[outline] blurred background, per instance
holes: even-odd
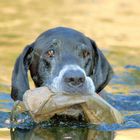
[[[17,57],[22,51],[24,47],[28,44],[32,43],[40,33],[52,28],[59,26],[64,26],[73,28],[82,32],[91,38],[95,40],[99,48],[101,49],[112,65],[116,74],[115,73],[115,77],[107,88],[110,92],[115,93],[127,93],[135,89],[140,89],[140,34],[140,0],[131,1],[133,0],[67,0],[5,0],[0,0],[0,91],[10,93],[11,80],[11,76],[14,64]]]

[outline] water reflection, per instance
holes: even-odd
[[[11,140],[113,140],[114,138],[114,132],[108,132],[98,131],[90,129],[83,128],[85,129],[79,128],[68,128],[56,127],[44,129],[42,128],[37,127],[31,130],[16,129],[14,130],[11,129]]]
[[[113,140],[114,138],[114,131],[122,129],[139,128],[140,128],[140,86],[139,88],[140,82],[140,68],[139,66],[131,65],[127,65],[124,67],[114,67],[114,70],[117,71],[112,80],[110,83],[110,87],[109,91],[108,89],[106,90],[112,94],[104,94],[104,99],[106,100],[112,105],[120,111],[124,117],[124,123],[120,125],[115,124],[113,125],[106,125],[104,124],[99,127],[98,131],[91,127],[71,127],[68,125],[63,126],[55,127],[48,128],[49,124],[47,124],[47,128],[37,127],[33,129],[34,125],[30,119],[26,114],[17,116],[19,120],[23,119],[25,123],[21,123],[16,125],[16,129],[12,130],[11,131],[11,139],[14,140],[58,140],[56,139],[63,140],[72,140],[70,139],[79,140]],[[11,99],[9,94],[3,93],[1,91],[0,96],[0,128],[11,128],[11,126],[8,122],[8,121],[10,117],[10,112],[13,105],[13,100]],[[1,138],[3,134],[0,134]],[[111,131],[109,132],[104,132],[106,131]]]
[[[110,93],[115,93],[119,94],[117,93],[125,94],[134,93],[138,93],[136,94],[140,93],[140,68],[139,66],[131,65],[127,65],[123,67],[116,67],[118,68],[114,67],[115,74],[113,75],[115,76],[113,76],[109,86],[110,86],[110,89],[106,91],[110,91]]]

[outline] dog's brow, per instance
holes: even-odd
[[[53,47],[57,47],[56,46],[58,47],[63,43],[58,39],[53,39],[51,45],[53,45]]]
[[[80,45],[79,43],[77,47],[84,50],[85,49],[87,49],[87,45],[82,43],[80,43]]]

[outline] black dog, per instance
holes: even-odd
[[[65,92],[73,94],[79,92],[82,94],[91,94],[94,90],[98,93],[107,85],[110,80],[113,73],[112,69],[108,62],[102,53],[97,47],[94,41],[90,39],[83,34],[75,30],[69,28],[59,27],[47,31],[41,34],[36,40],[36,41],[26,47],[21,55],[17,59],[14,69],[12,77],[12,88],[11,95],[14,100],[22,100],[23,95],[25,91],[29,89],[29,85],[27,72],[29,68],[29,70],[36,87],[45,86],[56,92]]]

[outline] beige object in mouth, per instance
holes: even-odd
[[[84,116],[87,121],[91,123],[97,124],[106,123],[112,124],[113,123],[122,123],[123,121],[122,117],[119,111],[117,110],[109,104],[102,98],[97,94],[95,93],[92,94],[94,95],[87,95],[75,94],[77,95],[66,94],[54,93],[50,91],[47,87],[41,87],[33,90],[30,90],[26,91],[23,97],[23,103],[25,107],[25,110],[28,110],[34,120],[34,121],[38,122],[47,120],[52,117],[56,114],[64,114],[69,110],[73,108],[77,105],[81,107],[79,108],[80,110],[81,108],[84,113]]]

